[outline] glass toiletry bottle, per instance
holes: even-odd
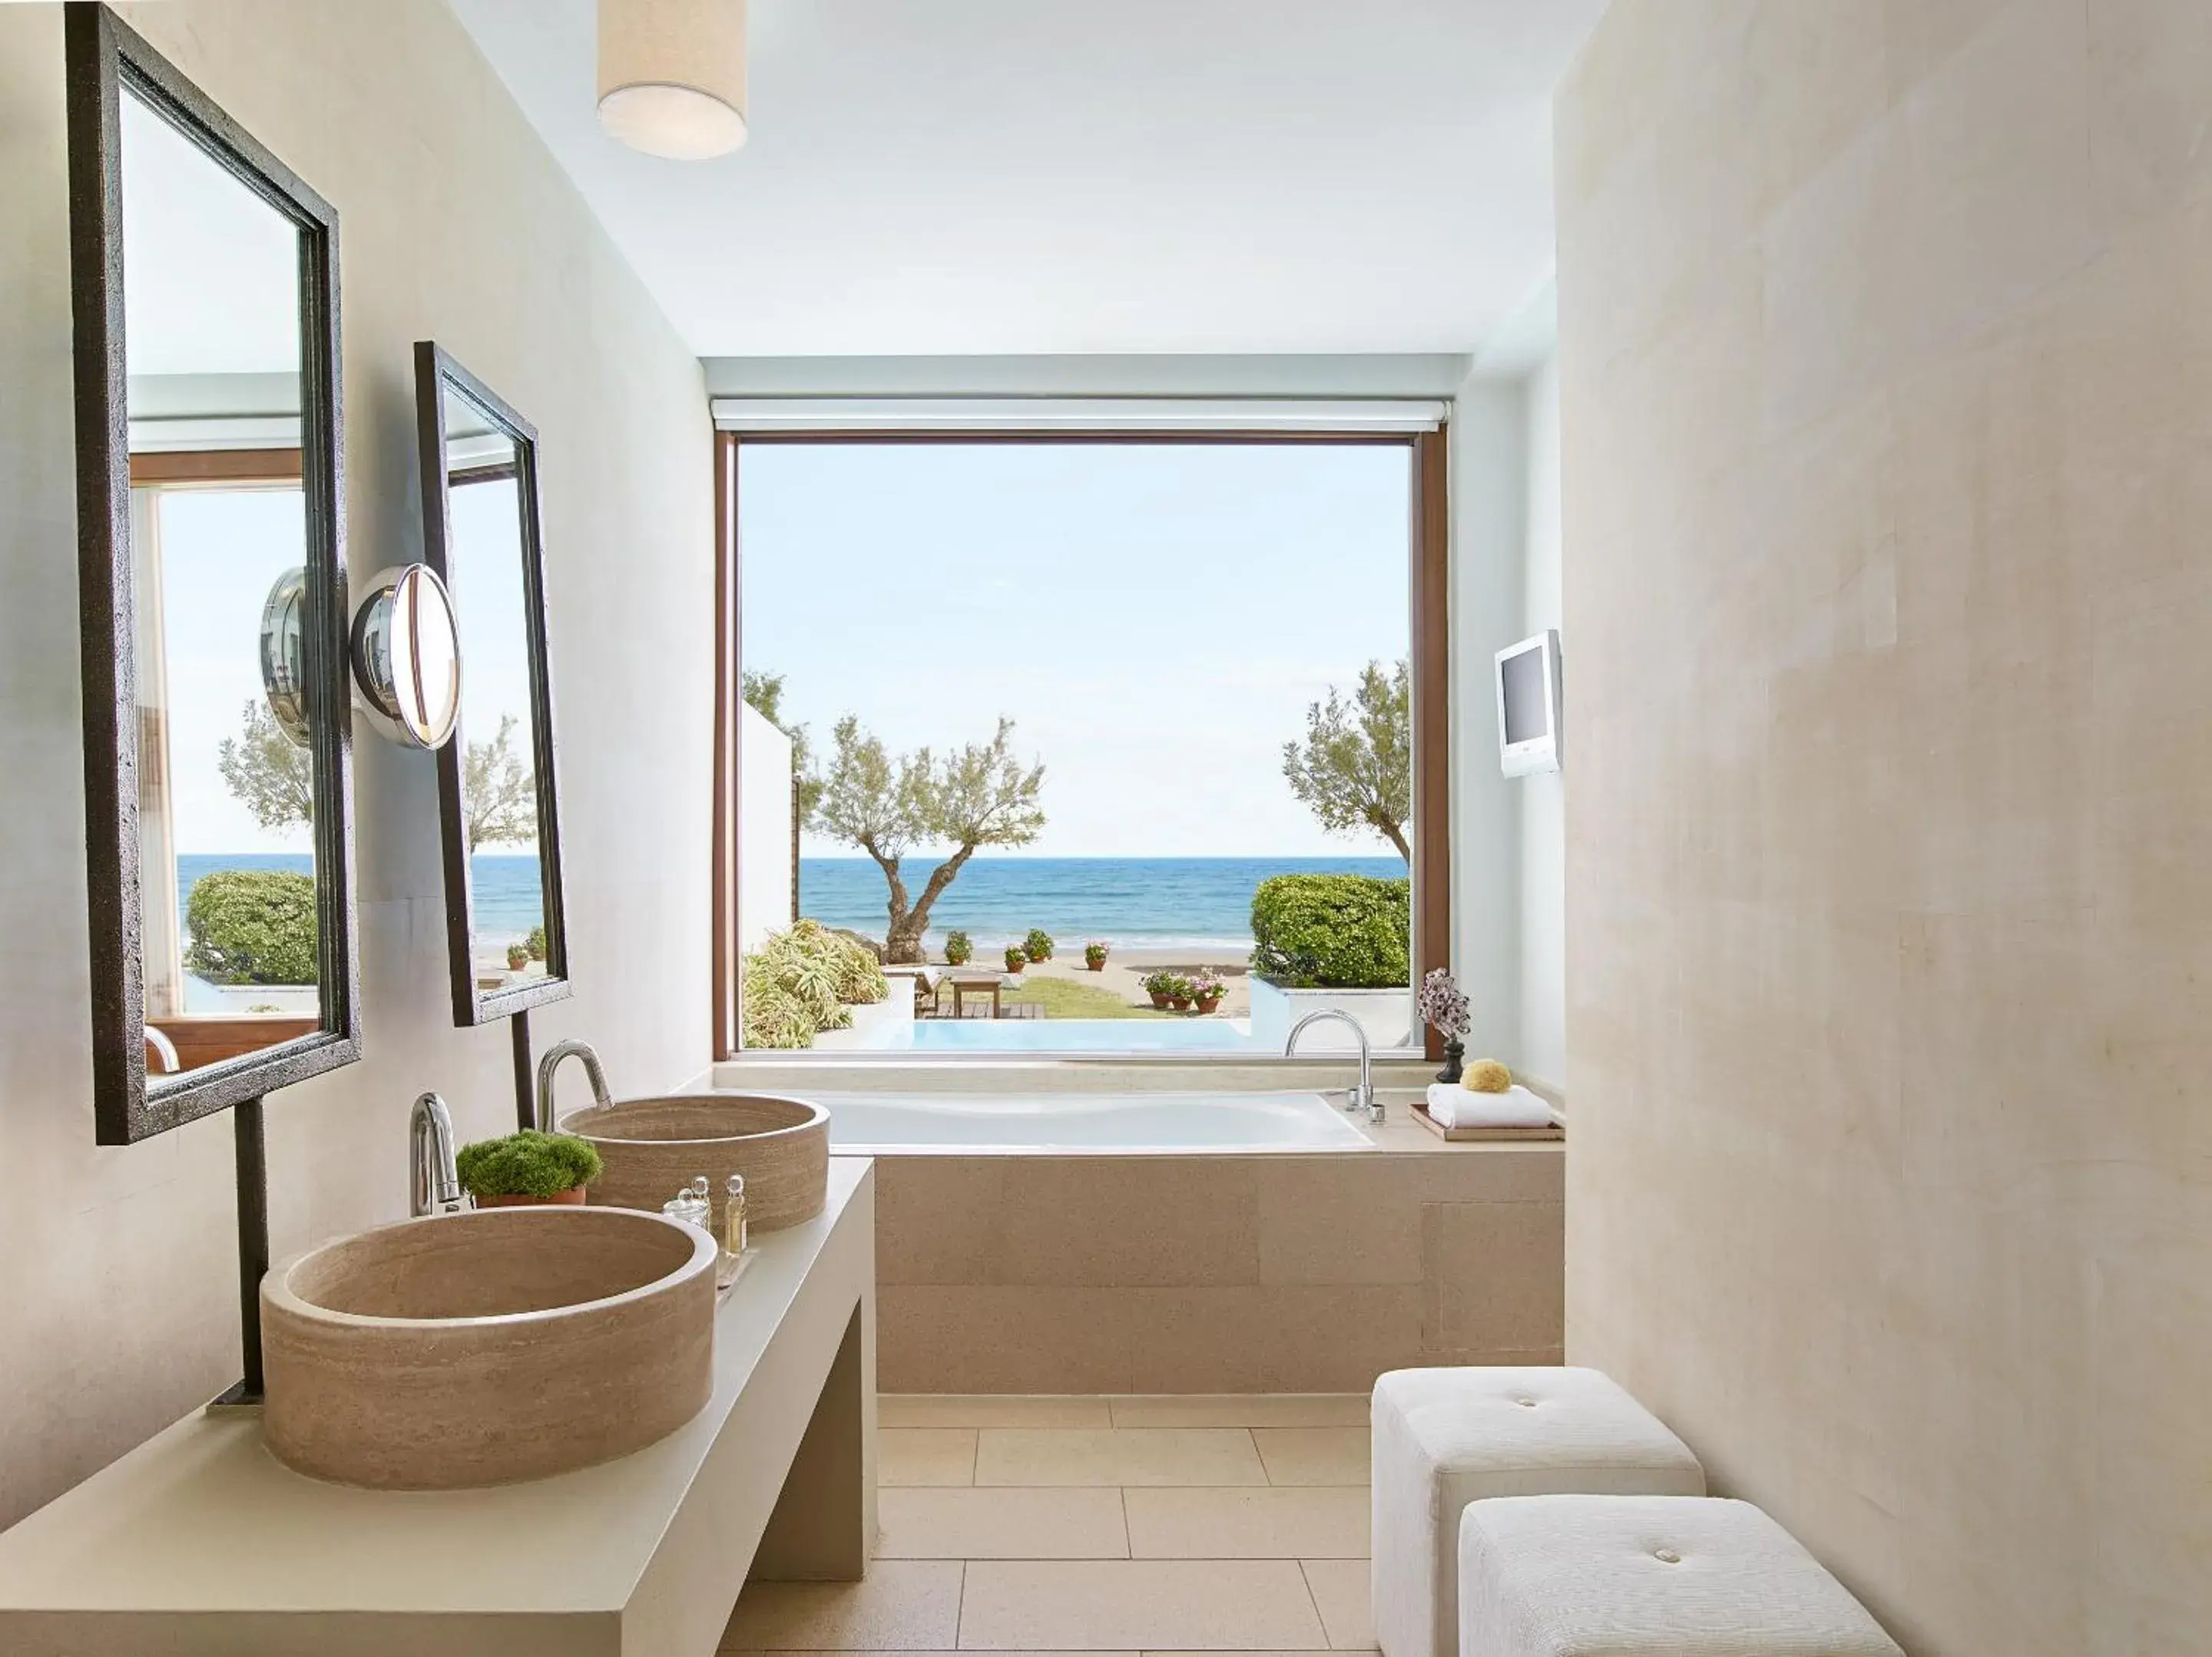
[[[662,1213],[665,1217],[691,1224],[711,1232],[711,1219],[708,1205],[690,1187],[679,1189],[673,1199],[663,1205]]]
[[[725,1253],[733,1257],[742,1255],[747,1245],[747,1202],[743,1175],[732,1173],[727,1181],[722,1241]]]

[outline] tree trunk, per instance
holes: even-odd
[[[871,854],[884,874],[889,889],[887,927],[884,957],[887,964],[914,964],[922,961],[920,941],[922,928],[910,911],[908,895],[901,876],[899,858],[886,858],[872,851]]]
[[[1412,862],[1409,845],[1398,822],[1386,816],[1378,815],[1371,819],[1375,827],[1389,839],[1411,870]]]

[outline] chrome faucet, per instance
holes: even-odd
[[[410,1215],[416,1218],[460,1209],[463,1200],[457,1167],[453,1126],[447,1106],[435,1092],[424,1092],[415,1102],[410,1117]]]
[[[568,1040],[554,1044],[544,1052],[538,1066],[535,1108],[535,1125],[539,1132],[554,1132],[554,1076],[562,1062],[571,1056],[582,1059],[597,1104],[601,1108],[610,1108],[613,1103],[602,1062],[593,1047],[580,1040]]]
[[[1379,1124],[1384,1120],[1384,1112],[1372,1085],[1370,1047],[1364,1028],[1352,1015],[1339,1009],[1321,1009],[1301,1017],[1290,1031],[1284,1053],[1286,1058],[1295,1055],[1298,1036],[1306,1028],[1321,1021],[1333,1020],[1343,1023],[1352,1030],[1358,1043],[1358,1080],[1350,1092],[1345,1108],[1352,1113],[1364,1112],[1370,1123]]]

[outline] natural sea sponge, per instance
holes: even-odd
[[[1463,1085],[1473,1091],[1494,1094],[1505,1092],[1512,1083],[1511,1073],[1506,1066],[1495,1059],[1486,1059],[1473,1062],[1465,1067],[1462,1080]]]

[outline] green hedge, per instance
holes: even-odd
[[[192,887],[186,906],[186,923],[192,940],[184,959],[188,972],[216,985],[313,985],[319,981],[315,883],[310,875],[288,871],[224,871],[203,875]]]
[[[1261,883],[1254,893],[1250,926],[1256,944],[1249,962],[1254,974],[1290,988],[1397,988],[1410,986],[1410,881],[1350,875],[1311,874],[1274,877]]]

